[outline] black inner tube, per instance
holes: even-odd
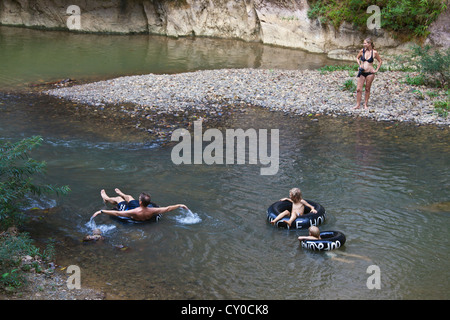
[[[323,223],[325,219],[325,209],[318,203],[304,199],[312,206],[313,206],[317,213],[312,213],[310,208],[307,206],[304,207],[304,215],[298,216],[294,222],[290,227],[285,223],[288,219],[288,217],[282,218],[277,224],[278,227],[290,228],[296,229],[307,228],[313,225],[319,225]],[[282,201],[278,201],[274,203],[268,208],[267,213],[267,218],[270,223],[273,220],[281,213],[286,210],[292,212],[292,202],[288,200],[284,200]]]
[[[321,239],[315,240],[302,240],[301,242],[303,248],[309,249],[314,251],[318,250],[319,251],[326,251],[340,248],[344,245],[346,241],[346,237],[342,232],[338,231],[324,231],[320,233]]]

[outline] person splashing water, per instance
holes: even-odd
[[[179,204],[162,207],[155,207],[151,206],[151,198],[149,194],[142,192],[139,197],[139,200],[136,200],[130,195],[125,194],[117,188],[115,190],[119,197],[109,197],[103,188],[101,191],[101,196],[105,204],[110,203],[117,206],[117,210],[100,210],[94,213],[91,217],[95,217],[103,213],[108,215],[115,216],[126,217],[138,221],[143,221],[150,220],[156,216],[165,213],[181,208],[184,209],[189,209],[183,204]]]
[[[198,214],[193,212],[189,209],[182,209],[183,215],[181,215],[175,216],[175,218],[178,223],[185,224],[194,224],[198,223],[202,221]]]

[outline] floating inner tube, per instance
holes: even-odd
[[[140,223],[155,222],[159,222],[159,220],[162,216],[163,215],[159,214],[154,216],[150,219],[142,221],[136,220],[135,220],[129,217],[117,216],[109,216],[113,219],[120,222],[125,223],[135,223],[139,224]],[[146,207],[159,207],[158,205],[152,202]]]
[[[342,232],[338,231],[324,231],[320,233],[321,240],[302,240],[301,245],[303,248],[315,251],[327,251],[339,248],[344,245],[346,241],[346,237]]]
[[[310,213],[310,207],[305,206],[304,214],[296,219],[292,224],[290,228],[303,229],[308,228],[311,226],[317,226],[321,224],[325,221],[325,209],[318,203],[308,200],[304,200],[314,207],[317,213]],[[287,200],[282,201],[278,201],[274,203],[268,208],[267,213],[267,218],[270,223],[273,220],[282,212],[286,210],[292,211],[292,202]],[[276,223],[278,227],[289,228],[288,224],[285,222],[289,220],[289,217],[285,217]]]

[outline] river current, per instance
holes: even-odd
[[[0,56],[2,63],[0,67],[0,141],[15,140],[33,135],[42,135],[45,143],[31,155],[48,163],[45,182],[71,186],[71,193],[65,197],[33,199],[31,207],[42,208],[54,207],[48,214],[27,224],[26,229],[41,243],[54,239],[57,250],[57,263],[61,266],[80,266],[83,285],[101,288],[113,299],[449,299],[449,174],[450,145],[448,129],[395,123],[380,123],[363,119],[324,116],[294,117],[257,108],[249,108],[227,120],[229,128],[279,129],[279,169],[276,175],[260,175],[261,164],[174,164],[171,157],[172,146],[158,144],[133,128],[93,116],[78,117],[68,102],[29,93],[29,85],[66,78],[88,81],[132,74],[181,72],[212,68],[316,68],[333,62],[320,55],[238,41],[196,38],[173,39],[143,35],[130,36],[75,34],[0,27]],[[291,187],[301,187],[304,198],[319,202],[326,210],[327,218],[320,230],[340,230],[348,240],[342,248],[328,252],[312,252],[301,247],[296,237],[308,234],[305,230],[276,229],[266,221],[266,210],[274,201],[287,196]],[[191,211],[177,210],[167,214],[158,223],[124,224],[103,215],[89,221],[94,212],[105,207],[99,195],[102,188],[112,196],[116,187],[136,197],[142,190],[150,193],[158,205],[185,203]],[[104,232],[105,241],[84,243],[81,238],[92,232],[93,224]],[[379,267],[381,289],[369,289],[370,266]]]

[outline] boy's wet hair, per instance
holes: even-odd
[[[320,238],[320,232],[319,228],[315,226],[313,226],[309,227],[309,229],[310,235],[315,237]]]
[[[139,201],[141,201],[142,205],[146,207],[151,203],[151,198],[149,194],[142,192],[139,197]]]
[[[300,202],[298,201],[302,200],[302,193],[300,189],[298,188],[292,188],[289,193],[290,193],[290,197],[293,202]]]

